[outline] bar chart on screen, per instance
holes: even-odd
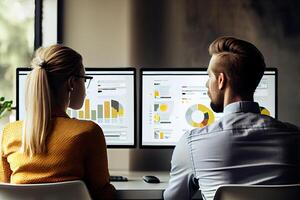
[[[127,140],[127,126],[123,125],[125,121],[124,119],[125,115],[125,111],[123,106],[119,101],[111,99],[103,100],[102,103],[92,104],[90,99],[85,99],[83,109],[79,110],[75,110],[67,109],[67,113],[70,117],[87,120],[91,120],[99,124],[102,128],[106,137],[107,141],[120,140]]]
[[[75,118],[81,120],[90,120],[98,124],[102,128],[106,141],[107,145],[126,145],[133,144],[134,140],[133,136],[134,130],[134,87],[133,82],[134,80],[132,74],[127,75],[122,73],[106,75],[100,72],[96,73],[87,70],[86,74],[94,76],[86,90],[86,96],[82,108],[78,110],[68,109],[67,113],[71,118]]]
[[[75,118],[82,119],[97,121],[99,123],[119,123],[123,121],[124,116],[125,112],[124,108],[120,102],[116,100],[110,99],[112,100],[104,100],[102,104],[96,104],[95,109],[91,109],[91,103],[90,99],[85,99],[83,109],[76,111],[78,110],[73,110],[69,109],[67,110],[67,114]]]

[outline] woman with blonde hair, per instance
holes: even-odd
[[[0,174],[0,181],[3,182],[20,184],[57,182],[81,179],[86,183],[91,195],[95,199],[109,199],[113,198],[114,188],[109,181],[109,177],[107,156],[105,139],[102,130],[98,125],[91,121],[72,119],[66,114],[66,108],[78,109],[82,107],[85,96],[85,81],[92,78],[87,76],[86,77],[81,55],[72,49],[62,45],[57,44],[45,48],[41,47],[36,52],[31,64],[32,70],[27,77],[25,98],[26,114],[24,121],[18,121],[9,124],[3,129],[1,149]]]

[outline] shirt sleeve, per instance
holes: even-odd
[[[0,131],[0,182],[10,183],[10,177],[12,172],[10,168],[9,163],[7,161],[7,157],[6,159],[5,155],[3,151],[4,139],[5,130],[6,130],[4,127],[2,134]]]
[[[115,195],[115,188],[110,184],[109,177],[108,165],[106,145],[104,136],[101,128],[97,125],[95,125],[95,129],[89,135],[87,147],[88,147],[87,157],[85,167],[85,182],[88,188],[93,199],[113,199]]]
[[[169,184],[167,188],[164,193],[164,199],[169,200],[174,200],[191,199],[196,192],[199,188],[193,172],[192,161],[189,152],[188,146],[185,135],[184,135],[177,144],[174,150],[172,157],[171,164],[171,168]]]

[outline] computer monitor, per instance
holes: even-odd
[[[185,68],[179,69],[174,68],[156,69],[143,68],[141,71],[141,131],[140,141],[141,147],[174,147],[182,135],[187,131],[196,128],[201,128],[211,124],[222,116],[222,113],[214,113],[210,106],[210,100],[207,93],[206,83],[208,79],[207,68],[197,69],[189,69]],[[266,70],[262,79],[255,93],[254,98],[261,107],[261,113],[277,118],[277,69],[271,68]]]
[[[135,104],[135,82],[136,70],[133,68],[86,68],[86,75],[94,77],[86,91],[86,98],[83,107],[79,110],[68,109],[67,114],[72,118],[76,118],[84,120],[91,120],[97,123],[103,130],[105,137],[107,146],[112,148],[116,147],[120,148],[129,147],[135,147],[136,143],[135,134],[135,123],[136,119]],[[24,119],[25,115],[24,94],[25,96],[25,83],[27,75],[31,72],[31,68],[17,68],[17,102],[16,100],[17,108],[17,119]]]

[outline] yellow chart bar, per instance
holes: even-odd
[[[80,110],[79,113],[79,118],[84,118],[84,111]]]
[[[159,91],[157,90],[155,90],[154,94],[154,98],[160,97],[159,96]]]
[[[104,118],[110,118],[110,102],[108,101],[104,101]]]
[[[85,101],[85,119],[90,119],[90,113],[91,115],[90,110],[90,101],[91,100],[87,99]]]
[[[117,118],[118,111],[114,108],[112,106],[111,110],[112,108],[112,118]]]
[[[164,133],[162,132],[160,132],[160,139],[164,139]]]

